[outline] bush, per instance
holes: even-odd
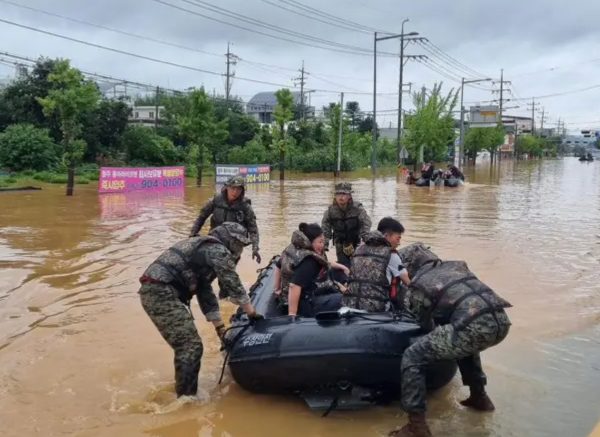
[[[16,124],[8,127],[0,136],[0,167],[7,167],[16,172],[27,170],[32,170],[39,171],[48,170],[56,166],[59,162],[59,147],[51,140],[48,129],[41,129],[29,124]]]
[[[127,151],[127,160],[130,166],[140,166],[153,165],[157,166],[172,165],[181,162],[185,159],[184,153],[180,148],[176,148],[171,141],[156,134],[153,130],[143,126],[129,126],[126,130],[123,137],[123,142]]]

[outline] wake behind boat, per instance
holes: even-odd
[[[316,318],[294,318],[280,313],[272,293],[277,256],[272,259],[267,267],[261,270],[256,282],[250,289],[250,299],[257,311],[266,317],[251,326],[245,315],[239,312],[232,316],[230,329],[225,336],[228,365],[234,380],[243,388],[254,393],[300,395],[312,409],[353,409],[366,407],[398,398],[400,393],[400,369],[403,351],[425,333],[408,314],[380,313],[376,314],[344,308],[336,312],[319,313]],[[455,361],[437,363],[428,368],[427,376],[428,388],[432,390],[438,389],[448,384],[456,374],[457,366]]]

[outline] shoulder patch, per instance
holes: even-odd
[[[234,260],[230,258],[228,258],[227,263],[226,263],[229,268],[234,269],[236,268],[236,264]]]

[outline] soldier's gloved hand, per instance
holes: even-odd
[[[225,324],[222,324],[214,328],[218,336],[221,340],[222,342],[224,339],[224,335],[226,331],[226,327]]]
[[[260,320],[264,320],[264,316],[255,311],[252,313],[247,315],[251,323],[255,323],[255,322]]]
[[[260,264],[262,259],[259,253],[258,249],[254,249],[252,253],[252,259],[256,259],[257,263]]]

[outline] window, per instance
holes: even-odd
[[[154,112],[152,111],[149,112],[149,117],[150,119],[154,119]]]
[[[139,112],[136,111],[134,115],[134,118],[139,118]]]

